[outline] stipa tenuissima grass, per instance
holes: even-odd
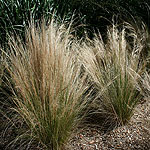
[[[99,116],[104,116],[101,118],[105,118],[109,123],[120,124],[124,124],[128,122],[133,114],[133,111],[136,105],[140,98],[140,94],[138,84],[139,74],[138,74],[141,70],[139,63],[139,56],[138,52],[140,52],[141,48],[137,42],[136,38],[138,37],[131,35],[134,40],[132,45],[128,44],[126,37],[127,35],[125,26],[121,31],[118,31],[117,26],[114,25],[111,29],[108,29],[107,36],[107,41],[104,45],[103,39],[102,41],[101,35],[97,35],[93,41],[88,40],[82,44],[81,53],[81,60],[85,69],[88,73],[91,81],[95,89],[96,93],[95,92],[96,97],[91,106],[92,112]],[[132,53],[130,50],[132,47]],[[130,34],[133,33],[131,30]],[[127,29],[130,30],[130,28]]]
[[[80,74],[81,65],[77,59],[76,53],[73,49],[74,46],[71,35],[69,33],[70,29],[65,30],[64,25],[58,26],[53,20],[48,27],[44,23],[39,27],[37,28],[33,25],[27,30],[26,35],[26,41],[24,45],[18,37],[16,41],[12,37],[9,44],[10,52],[8,57],[10,61],[9,70],[12,77],[16,91],[14,99],[13,99],[16,105],[16,110],[24,119],[31,131],[31,135],[48,149],[64,149],[64,145],[67,141],[71,134],[72,129],[76,128],[82,117],[81,118],[80,112],[84,109],[86,105],[83,99],[82,95],[85,91],[86,87],[84,85],[84,76],[81,77]]]

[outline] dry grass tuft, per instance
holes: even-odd
[[[96,97],[93,101],[91,106],[96,117],[98,116],[102,116],[112,125],[113,123],[126,124],[130,119],[133,114],[134,109],[137,103],[140,99],[140,94],[139,89],[138,82],[140,75],[143,71],[140,62],[139,63],[140,52],[142,48],[137,37],[132,30],[134,29],[129,26],[125,26],[120,32],[115,25],[110,29],[108,29],[107,36],[107,42],[105,45],[102,38],[101,35],[95,37],[94,41],[87,40],[82,46],[81,51],[81,60],[83,63],[85,70],[89,73],[90,80],[93,84],[95,88],[96,93]],[[126,37],[130,37],[131,35],[134,42],[130,45],[128,41],[127,43]],[[128,30],[128,33],[125,31]],[[132,48],[132,53],[131,51]]]
[[[9,68],[15,87],[16,92],[13,92],[15,96],[13,100],[16,105],[16,110],[24,119],[31,131],[31,136],[37,140],[47,148],[56,150],[60,149],[64,149],[64,145],[67,141],[71,135],[71,131],[76,128],[82,117],[80,114],[81,112],[86,106],[85,102],[82,98],[82,94],[85,92],[86,88],[84,85],[84,76],[79,78],[81,69],[81,64],[77,61],[77,57],[75,52],[73,49],[74,43],[70,34],[70,27],[67,31],[62,24],[59,28],[55,22],[51,21],[50,25],[46,26],[44,22],[40,27],[36,28],[32,23],[31,26],[26,33],[26,42],[24,45],[18,37],[16,41],[13,37],[9,42],[10,52],[9,57],[11,64]]]

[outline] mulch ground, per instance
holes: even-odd
[[[91,128],[87,128],[83,130],[82,130],[75,136],[71,139],[69,144],[68,149],[75,150],[150,150],[150,129],[148,131],[148,128],[150,128],[150,124],[147,120],[150,120],[150,103],[148,102],[143,103],[145,104],[139,104],[137,108],[134,114],[134,115],[128,125],[115,128],[112,130],[107,132],[103,132],[101,129]]]

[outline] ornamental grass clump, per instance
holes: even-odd
[[[42,144],[48,149],[58,150],[63,149],[72,132],[72,130],[76,128],[82,118],[81,111],[86,107],[86,103],[83,99],[82,93],[84,93],[86,89],[84,85],[84,75],[80,75],[81,64],[77,60],[77,56],[74,50],[74,42],[70,33],[70,27],[66,30],[63,24],[59,26],[53,20],[48,27],[44,23],[39,27],[35,27],[32,23],[26,33],[26,41],[24,44],[18,37],[17,40],[11,38],[9,45],[9,67],[8,68],[10,73],[15,87],[13,100],[16,105],[15,110],[22,116],[29,128],[31,132],[31,136]]]
[[[142,47],[134,32],[132,27],[126,26],[120,31],[116,28],[118,27],[114,25],[111,29],[108,29],[107,36],[107,41],[108,42],[104,43],[101,35],[97,35],[93,41],[88,40],[82,44],[81,53],[81,60],[85,69],[89,75],[89,79],[93,86],[95,93],[95,99],[91,103],[91,109],[88,111],[98,118],[98,116],[104,120],[106,124],[114,125],[119,124],[125,124],[129,121],[133,114],[134,109],[137,103],[140,99],[140,94],[138,84],[139,77],[141,72],[142,72],[141,65],[139,61],[140,52],[142,49]],[[132,44],[128,43],[125,37],[127,37],[133,40]],[[127,34],[126,29],[129,29]],[[102,121],[100,118],[100,122]]]

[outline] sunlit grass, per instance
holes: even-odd
[[[140,99],[140,95],[138,83],[139,75],[142,71],[139,61],[139,55],[141,48],[137,41],[136,36],[132,35],[134,39],[134,42],[131,48],[129,44],[128,44],[126,40],[126,36],[130,36],[126,32],[125,26],[121,31],[118,31],[117,26],[114,25],[111,29],[108,30],[107,35],[107,41],[105,45],[100,35],[95,37],[94,41],[87,40],[83,45],[81,49],[81,59],[83,63],[85,70],[88,72],[90,80],[93,84],[95,88],[96,93],[96,97],[93,101],[92,107],[94,113],[104,118],[112,124],[113,123],[125,124],[129,121],[133,114],[134,109],[137,103]],[[132,47],[132,51],[130,51]]]
[[[24,119],[30,129],[32,138],[33,137],[42,144],[48,149],[55,149],[53,150],[64,149],[65,144],[69,138],[72,132],[77,126],[82,118],[80,114],[83,109],[85,108],[86,104],[81,95],[85,92],[86,88],[84,85],[84,76],[81,77],[80,74],[81,64],[77,60],[76,52],[73,49],[74,43],[70,34],[70,28],[66,30],[63,25],[57,27],[57,24],[52,20],[50,24],[47,28],[44,23],[40,27],[36,28],[32,23],[31,26],[26,33],[26,41],[25,45],[18,37],[16,41],[13,37],[9,43],[10,52],[8,58],[10,60],[11,64],[8,68],[12,78],[15,88],[14,96],[13,100],[16,105],[16,110]]]

